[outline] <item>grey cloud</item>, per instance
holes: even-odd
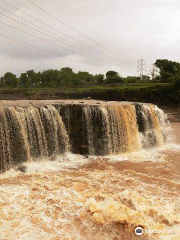
[[[9,28],[0,24],[0,33],[28,43],[63,55],[72,58],[97,66],[96,68],[69,60],[29,47],[4,39],[0,37],[0,56],[1,62],[0,75],[8,70],[19,74],[20,71],[24,71],[31,68],[38,70],[68,66],[73,67],[74,71],[83,70],[91,71],[95,73],[101,72],[105,73],[108,69],[113,69],[117,71],[122,75],[132,75],[137,74],[136,69],[137,60],[142,56],[148,61],[148,70],[157,58],[169,58],[173,60],[180,61],[180,51],[178,43],[180,38],[178,25],[180,18],[180,2],[177,0],[117,0],[63,0],[59,1],[55,0],[31,0],[86,35],[110,49],[115,53],[107,50],[65,26],[39,10],[30,4],[25,0],[5,0],[10,3],[62,31],[66,34],[68,34],[94,49],[112,57],[108,57],[97,52],[93,52],[97,57],[105,59],[109,61],[114,61],[115,65],[102,60],[98,61],[77,55],[61,49]],[[73,50],[73,49],[43,35],[5,18],[0,15],[0,20],[52,42]],[[30,21],[39,25],[36,21],[13,9],[0,1],[0,6]],[[41,24],[41,26],[57,34],[55,31]],[[111,58],[118,58],[120,61],[115,61]],[[58,34],[64,38],[69,39],[65,36]],[[1,14],[4,11],[0,10]],[[6,59],[5,64],[3,59]]]

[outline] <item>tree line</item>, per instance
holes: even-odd
[[[108,71],[105,75],[99,74],[94,75],[87,72],[81,72],[75,73],[72,69],[68,67],[62,68],[60,70],[56,69],[51,69],[40,72],[35,72],[34,70],[30,70],[21,74],[19,78],[14,74],[10,72],[5,73],[0,79],[0,87],[55,87],[76,86],[91,85],[110,84],[133,83],[140,82],[144,83],[145,82],[157,82],[165,82],[163,83],[172,82],[180,82],[180,63],[167,60],[168,59],[158,59],[154,64],[157,70],[155,74],[153,71],[152,79],[146,75],[141,78],[137,76],[129,76],[125,78],[121,77],[118,72],[112,71]]]
[[[178,62],[172,61],[165,59],[160,59],[156,60],[155,64],[154,64],[158,71],[158,74],[155,76],[158,81],[166,83],[170,82],[174,83],[180,80],[180,63]]]
[[[71,86],[75,86],[89,84],[117,83],[121,83],[123,82],[123,78],[119,76],[118,72],[112,71],[108,71],[105,76],[102,74],[98,74],[94,75],[87,72],[81,72],[75,73],[71,68],[67,67],[65,68],[60,69],[62,70],[53,69],[45,70],[41,72],[35,72],[34,70],[30,70],[26,72],[21,74],[19,78],[14,74],[10,72],[5,73],[0,79],[0,86],[3,87],[26,87],[39,86],[52,87]]]

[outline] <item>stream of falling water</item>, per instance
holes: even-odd
[[[12,168],[0,175],[0,240],[124,240],[147,239],[176,240],[180,239],[180,124],[179,120],[173,121],[171,131],[163,111],[152,105],[132,105],[128,104],[121,106],[87,106],[82,109],[77,108],[79,118],[75,117],[74,112],[75,106],[63,109],[63,106],[57,107],[51,104],[46,106],[21,106],[9,108],[0,108],[0,133],[1,159],[2,169],[14,160],[18,161],[16,153],[20,154],[21,161],[27,169],[26,173],[20,172]],[[70,152],[74,143],[81,144],[81,139],[87,146],[88,156],[78,155]],[[171,230],[173,233],[146,233],[145,230]],[[138,237],[134,231],[137,226],[144,228],[144,234]],[[85,131],[79,136],[77,135],[72,122],[81,130],[82,126]],[[19,146],[25,146],[21,149],[15,149],[11,147],[18,141]],[[109,155],[105,156],[94,156],[102,152]],[[12,124],[6,124],[10,118]],[[81,151],[81,145],[76,149]],[[86,119],[83,126],[82,119]],[[24,162],[22,156],[26,158]]]
[[[35,102],[34,105],[30,104],[28,105],[2,106],[0,110],[0,172],[6,171],[14,165],[28,161],[35,161],[40,158],[54,158],[58,155],[67,153],[69,151],[73,153],[84,155],[112,155],[139,151],[145,148],[160,147],[165,143],[166,131],[167,124],[166,117],[160,109],[155,106],[150,104],[116,103],[87,104],[75,103],[70,104],[49,102],[49,104],[42,104]]]

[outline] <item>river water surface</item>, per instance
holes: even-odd
[[[171,129],[169,132],[169,139],[166,145],[162,147],[110,157],[84,157],[76,155],[68,154],[53,161],[35,162],[26,164],[28,173],[24,174],[11,170],[0,175],[0,240],[73,240],[97,240],[162,239],[172,239],[176,240],[180,239],[180,116],[177,109],[165,109],[168,113],[171,124]],[[139,225],[144,229],[144,233],[140,236],[136,236],[134,229]],[[159,230],[166,231],[171,230],[171,233],[146,233],[147,230],[155,231]]]

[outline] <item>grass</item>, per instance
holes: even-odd
[[[155,88],[163,86],[167,86],[169,84],[161,83],[131,83],[127,84],[124,84],[112,86],[113,85],[104,85],[80,86],[74,87],[70,86],[68,87],[50,88],[46,87],[42,88],[38,87],[39,88],[34,87],[30,88],[21,88],[23,87],[15,88],[0,88],[0,92],[3,93],[16,93],[20,92],[30,94],[44,94],[42,93],[52,94],[60,92],[67,93],[73,93],[77,92],[80,93],[93,91],[97,92],[106,91],[112,90],[112,91],[131,90],[136,90],[148,88]]]
[[[149,102],[157,104],[166,105],[180,105],[180,94],[179,89],[173,88],[173,84],[157,83],[128,83],[130,84],[108,85],[97,85],[73,87],[68,87],[50,88],[46,87],[42,88],[38,87],[28,88],[21,88],[23,87],[15,88],[0,88],[0,100],[14,100],[27,99],[35,100],[66,99],[71,99],[90,98],[99,100],[116,101],[130,101]]]

